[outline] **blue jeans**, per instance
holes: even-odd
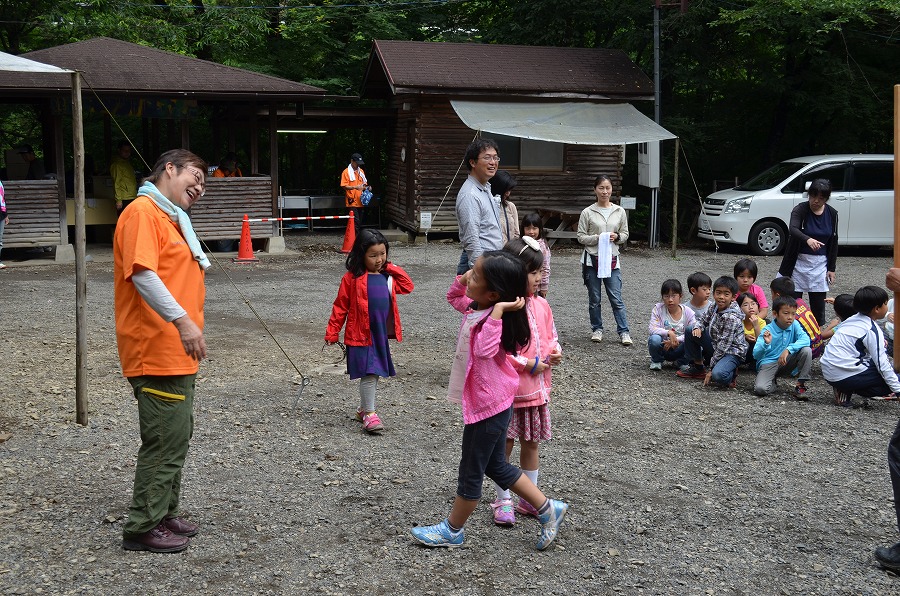
[[[620,269],[612,269],[611,277],[602,279],[597,277],[596,257],[592,256],[593,268],[582,265],[583,279],[588,291],[589,302],[588,309],[592,331],[602,330],[603,326],[601,310],[601,282],[605,288],[616,322],[618,335],[629,332],[625,306],[621,298],[622,284]]]
[[[648,339],[648,349],[652,362],[657,363],[661,363],[665,361],[675,361],[680,365],[688,363],[685,357],[685,342],[681,342],[675,349],[665,350],[663,347],[663,343],[666,338],[662,336],[653,334]]]
[[[462,250],[459,262],[457,268],[457,275],[462,275],[466,273],[470,268],[467,252],[464,250]]]
[[[701,360],[705,363],[709,362],[714,350],[711,338],[705,329],[699,339],[691,333],[685,335],[685,345],[686,357],[690,360],[695,362]],[[743,363],[743,358],[730,354],[726,354],[713,367],[710,381],[720,385],[728,385],[735,379],[738,367]]]

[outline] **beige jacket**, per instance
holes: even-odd
[[[500,212],[499,215],[501,234],[504,246],[508,241],[520,237],[520,226],[518,214],[516,206],[511,202],[507,200],[505,208],[498,208]],[[499,205],[502,206],[502,201]]]
[[[597,204],[593,203],[582,211],[578,221],[577,234],[578,242],[586,248],[582,256],[582,262],[590,262],[586,255],[596,256],[599,239],[599,234],[607,232],[614,232],[619,235],[611,247],[611,253],[614,257],[619,255],[619,246],[625,244],[629,236],[627,213],[621,206],[611,203],[612,211],[606,219],[602,214]]]

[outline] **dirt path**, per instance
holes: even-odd
[[[443,299],[460,250],[457,243],[391,247],[391,258],[411,272],[417,291],[399,300],[406,341],[393,347],[398,376],[379,384],[378,407],[387,429],[382,437],[365,436],[351,415],[358,402],[356,386],[332,366],[337,350],[321,351],[324,328],[343,268],[337,237],[296,235],[288,239],[292,253],[249,266],[224,265],[311,383],[294,412],[295,372],[217,267],[208,274],[207,335],[212,355],[202,367],[196,412],[196,428],[186,469],[184,502],[203,530],[184,554],[170,556],[123,552],[118,541],[129,499],[138,442],[136,408],[118,368],[112,310],[112,271],[101,249],[88,267],[90,426],[74,425],[74,267],[18,264],[0,274],[5,334],[0,342],[6,380],[0,391],[0,430],[13,436],[0,446],[0,594],[18,594],[235,593],[407,594],[567,593],[893,594],[898,578],[878,568],[870,555],[875,546],[897,540],[885,459],[886,444],[900,411],[895,403],[854,410],[835,408],[816,364],[809,403],[794,403],[787,393],[762,399],[751,396],[752,374],[741,373],[736,390],[709,390],[677,378],[669,367],[658,373],[647,370],[646,321],[662,280],[703,270],[713,276],[729,272],[740,255],[688,249],[673,261],[666,251],[629,250],[623,257],[624,296],[636,345],[628,350],[615,343],[612,315],[604,299],[607,339],[592,345],[576,249],[555,249],[550,296],[566,359],[554,375],[553,440],[542,447],[540,483],[544,491],[573,505],[556,547],[536,553],[537,523],[523,518],[511,529],[495,528],[490,520],[491,485],[468,525],[466,549],[434,552],[414,545],[407,532],[413,524],[432,523],[445,516],[454,493],[462,424],[458,409],[443,398],[460,318]],[[883,282],[887,256],[841,256],[835,293]],[[760,282],[765,288],[778,267],[776,259],[760,259]]]

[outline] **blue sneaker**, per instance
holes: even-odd
[[[461,529],[455,533],[451,531],[448,521],[446,519],[435,525],[429,526],[415,527],[411,529],[412,536],[423,544],[430,547],[451,547],[462,546],[464,539],[464,531]]]
[[[540,537],[535,547],[539,550],[544,550],[554,541],[557,536],[559,527],[563,522],[569,506],[563,502],[549,499],[549,509],[544,513],[539,514],[538,518],[542,527]]]

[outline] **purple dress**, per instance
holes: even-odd
[[[347,346],[348,352],[347,364],[350,379],[357,379],[369,375],[377,375],[381,377],[395,376],[395,371],[391,358],[388,340],[387,322],[391,312],[391,297],[387,282],[387,277],[379,273],[368,273],[367,284],[369,318],[370,316],[371,346]]]

